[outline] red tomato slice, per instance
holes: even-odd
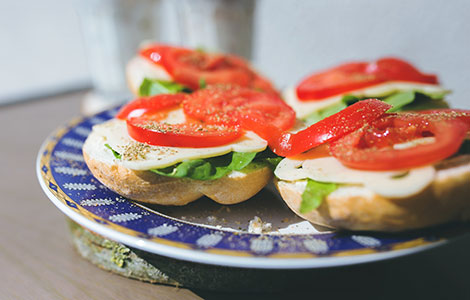
[[[300,101],[321,100],[325,98],[374,85],[383,82],[383,81],[372,74],[366,73],[368,63],[350,63],[333,68],[326,71],[311,75],[300,83],[297,88],[297,95]]]
[[[303,80],[297,87],[297,95],[300,101],[321,100],[328,97],[344,94],[356,90],[379,84],[388,81],[404,81],[433,84],[437,84],[438,82],[436,75],[422,73],[410,64],[402,60],[395,58],[382,58],[377,61],[369,63],[365,62],[357,62],[340,65],[340,66],[321,72],[312,75]]]
[[[419,111],[419,113],[426,114],[439,114],[440,117],[447,119],[454,119],[456,118],[461,120],[465,122],[470,125],[470,110],[458,109],[454,109],[450,108],[448,109],[433,109],[429,110]]]
[[[222,125],[210,125],[198,123],[170,124],[162,122],[157,122],[143,118],[133,118],[126,121],[129,135],[134,139],[139,142],[157,146],[180,147],[199,148],[210,147],[214,147],[228,144],[241,137],[244,132],[237,127],[229,127]]]
[[[382,58],[374,63],[370,63],[368,66],[367,72],[375,73],[377,77],[385,81],[403,81],[424,83],[433,84],[438,84],[438,77],[434,74],[428,74],[422,73],[412,65],[409,63],[400,59],[394,58]]]
[[[180,105],[186,97],[186,94],[160,94],[154,96],[136,99],[122,107],[116,116],[116,118],[125,120],[129,118],[143,116],[141,115],[146,115]]]
[[[162,45],[153,45],[140,51],[140,55],[147,59],[162,66],[173,76],[174,80],[189,87],[194,90],[199,89],[200,80],[204,80],[208,84],[230,84],[259,89],[268,93],[279,94],[269,82],[269,81],[255,73],[254,71],[245,60],[234,55],[228,55],[214,54],[182,48]]]
[[[341,163],[351,168],[369,170],[401,170],[435,163],[452,155],[458,150],[467,132],[470,128],[470,124],[466,124],[462,119],[455,118],[451,119],[444,116],[413,113],[400,113],[387,115],[340,139],[330,144],[330,151]],[[426,137],[433,137],[434,140],[421,143],[407,147],[399,147],[395,145],[414,141]]]
[[[371,99],[367,99],[356,103],[331,116],[324,119],[297,133],[291,133],[287,132],[282,134],[275,143],[271,145],[272,149],[277,155],[290,157],[298,154],[325,143],[334,141],[362,127],[366,124],[380,117],[392,106],[379,100]]]
[[[164,63],[164,59],[167,55],[168,52],[172,49],[177,48],[171,46],[159,44],[155,44],[148,47],[144,48],[139,51],[140,56],[141,56],[151,61],[156,64],[158,64],[162,66],[168,70],[166,65]],[[184,48],[180,48],[178,49],[182,49]]]
[[[276,95],[259,92],[250,89],[230,86],[210,86],[205,89],[197,91],[192,94],[184,101],[183,106],[186,115],[209,124],[224,124],[230,126],[240,126],[244,129],[253,131],[268,141],[276,137],[283,131],[290,129],[295,122],[295,112]]]

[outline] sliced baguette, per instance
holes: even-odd
[[[268,167],[255,168],[249,172],[233,172],[224,177],[216,180],[204,181],[197,180],[172,178],[159,175],[149,171],[139,171],[129,169],[118,164],[112,159],[108,157],[104,157],[102,153],[96,153],[92,150],[97,149],[96,145],[89,145],[97,140],[89,137],[85,143],[83,150],[85,161],[93,175],[104,185],[124,197],[138,201],[155,204],[166,205],[184,205],[196,200],[204,195],[221,204],[235,204],[246,200],[253,196],[263,188],[272,179],[272,170]],[[100,145],[103,149],[105,145]]]
[[[422,228],[451,221],[470,220],[470,155],[463,155],[446,160],[435,166],[437,171],[435,178],[431,184],[418,194],[404,198],[387,198],[379,195],[361,185],[343,185],[326,197],[318,209],[305,213],[300,213],[300,207],[305,184],[300,181],[289,182],[276,179],[275,184],[286,204],[299,216],[315,224],[335,228],[354,230],[386,231],[391,232]]]

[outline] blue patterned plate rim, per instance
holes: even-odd
[[[322,268],[349,265],[388,259],[413,253],[441,245],[449,241],[453,237],[468,232],[467,226],[455,225],[442,226],[433,230],[427,230],[395,235],[375,233],[335,232],[312,234],[295,234],[279,235],[255,234],[235,232],[189,223],[161,214],[120,196],[105,187],[92,175],[84,162],[81,147],[93,125],[106,121],[115,115],[117,109],[115,108],[90,117],[77,118],[50,135],[44,142],[38,154],[36,168],[38,178],[41,186],[47,196],[64,214],[86,228],[109,239],[152,253],[183,260],[207,264],[244,268],[287,269]]]

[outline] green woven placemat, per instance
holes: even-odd
[[[138,256],[130,249],[124,245],[107,239],[88,230],[71,220],[67,218],[72,237],[72,241],[74,246],[81,256],[101,268],[126,277],[136,279],[147,282],[177,286],[181,286],[177,281],[173,280],[161,271]]]

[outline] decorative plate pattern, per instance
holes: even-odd
[[[118,242],[153,253],[189,261],[237,267],[262,268],[286,268],[290,269],[338,266],[365,262],[389,258],[407,254],[442,244],[452,237],[468,231],[468,226],[460,225],[448,225],[428,230],[395,235],[368,233],[335,232],[312,234],[289,234],[275,235],[242,233],[196,225],[164,215],[120,196],[103,186],[90,172],[83,159],[81,148],[93,125],[106,121],[115,115],[116,108],[89,118],[76,119],[56,132],[46,140],[39,153],[37,161],[37,172],[42,188],[54,204],[68,216],[83,226],[95,232]]]

